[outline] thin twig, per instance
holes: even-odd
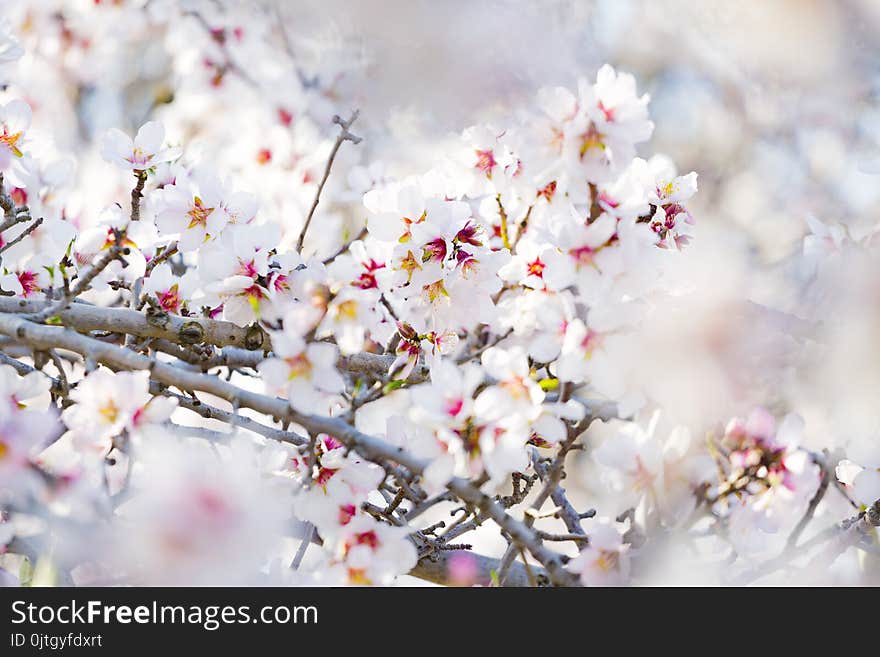
[[[369,232],[365,225],[356,236],[342,245],[334,254],[324,259],[322,264],[329,264],[349,249],[354,242],[365,238]]]
[[[0,247],[0,254],[1,254],[33,233],[43,222],[43,218],[41,216],[25,229],[22,233],[12,240]]]
[[[163,251],[148,262],[145,269],[145,277],[149,276],[155,267],[167,260],[178,252],[178,243],[175,241],[166,246]]]
[[[344,141],[350,141],[355,144],[360,143],[361,138],[351,133],[349,129],[359,115],[359,110],[355,110],[348,120],[344,120],[337,116],[333,116],[333,122],[341,128],[332,148],[321,180],[319,184],[311,207],[297,240],[296,247],[296,251],[301,252],[304,240],[310,224],[320,201],[321,194],[329,175],[337,154],[341,146]]]
[[[813,518],[817,507],[825,495],[829,485],[831,477],[831,473],[826,460],[822,455],[814,455],[813,460],[820,469],[821,477],[819,485],[816,492],[810,501],[806,511],[789,536],[786,545],[786,549],[792,549],[797,543],[798,539],[809,523]]]
[[[49,318],[57,315],[69,305],[77,297],[88,289],[92,281],[103,272],[110,263],[128,253],[128,248],[120,245],[126,231],[117,231],[115,242],[96,260],[92,263],[91,267],[78,278],[76,285],[63,295],[61,299],[53,303],[29,318],[36,322],[42,322]]]

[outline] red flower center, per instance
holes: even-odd
[[[537,258],[532,262],[527,265],[528,270],[528,274],[533,276],[542,277],[546,265],[539,259],[541,258]]]

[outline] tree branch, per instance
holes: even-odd
[[[75,333],[65,328],[35,324],[23,318],[9,315],[0,315],[0,332],[42,350],[61,348],[75,352],[111,367],[133,371],[149,370],[154,380],[184,390],[206,392],[236,405],[254,410],[280,420],[292,420],[313,434],[324,433],[331,435],[366,459],[379,463],[399,464],[415,475],[421,474],[430,463],[412,455],[405,450],[363,433],[339,418],[315,416],[294,411],[286,400],[270,397],[242,389],[218,378],[186,370],[142,355],[126,349]],[[562,555],[546,548],[531,527],[509,515],[502,507],[470,481],[454,476],[446,487],[464,502],[478,508],[486,518],[491,518],[519,546],[529,551],[546,569],[551,582],[556,585],[571,586],[578,584],[576,577],[565,569]]]
[[[63,324],[79,331],[106,331],[168,340],[180,344],[197,344],[204,343],[219,346],[233,346],[251,350],[270,349],[269,335],[258,326],[241,327],[230,322],[198,317],[187,317],[161,312],[149,311],[145,314],[128,308],[105,308],[83,303],[71,303],[66,307],[57,308],[60,304],[51,301],[8,298],[0,298],[0,314],[17,314],[32,315],[35,321],[55,315],[59,316]]]

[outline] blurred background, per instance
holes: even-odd
[[[550,0],[543,2],[359,2],[303,0],[279,3],[304,56],[338,64],[347,59],[362,71],[350,81],[368,120],[384,124],[396,138],[391,145],[395,158],[429,159],[419,143],[507,113],[511,107],[528,106],[539,87],[550,85],[574,86],[578,77],[591,77],[604,62],[637,75],[640,90],[649,91],[656,136],[644,150],[667,153],[683,170],[700,172],[700,193],[696,200],[702,221],[737,225],[764,259],[777,262],[803,236],[806,213],[860,227],[876,223],[880,183],[860,166],[880,158],[880,0],[744,0],[736,3],[723,0]]]
[[[362,108],[365,125],[376,132],[365,143],[366,159],[383,161],[390,175],[429,169],[443,156],[443,144],[467,126],[484,121],[500,124],[518,108],[531,108],[536,90],[547,85],[575,86],[579,77],[591,79],[605,61],[636,76],[640,90],[650,94],[655,137],[640,149],[644,157],[659,152],[670,156],[681,172],[699,172],[699,192],[690,203],[698,222],[697,239],[687,263],[696,294],[642,331],[640,374],[670,415],[698,427],[761,403],[780,413],[795,410],[807,418],[813,445],[843,445],[862,435],[860,448],[880,453],[880,420],[870,400],[880,388],[880,352],[873,337],[880,328],[880,307],[875,260],[858,261],[838,253],[818,272],[801,257],[809,218],[837,225],[856,241],[872,231],[880,218],[880,0],[703,0],[549,0],[545,2],[342,2],[305,0],[277,3],[299,53],[315,70],[351,70],[340,78],[340,93]]]

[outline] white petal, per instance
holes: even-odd
[[[134,141],[134,145],[139,148],[147,155],[155,155],[160,149],[164,140],[165,130],[161,123],[154,121],[147,122],[139,129]]]

